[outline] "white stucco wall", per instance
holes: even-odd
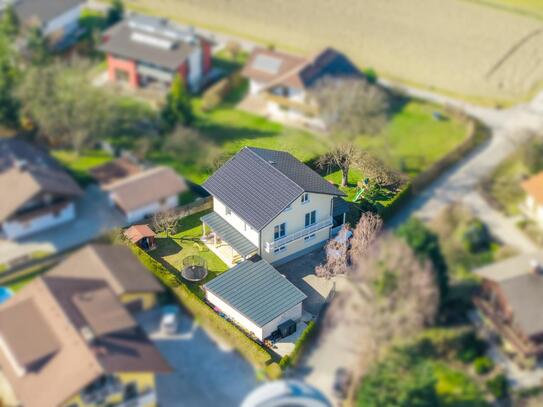
[[[266,338],[277,329],[277,326],[281,323],[289,319],[298,320],[302,314],[302,303],[300,303],[285,312],[270,322],[261,327],[258,326],[235,309],[226,303],[214,294],[206,290],[206,299],[217,307],[232,319],[238,324],[254,334],[258,339],[262,340]]]
[[[81,12],[83,8],[83,5],[79,5],[60,15],[46,23],[43,29],[43,35],[46,36],[50,35],[62,29],[65,35],[70,33],[74,31],[78,28],[78,23]]]
[[[241,233],[252,243],[258,248],[260,246],[259,237],[259,233],[249,225],[242,219],[232,210],[230,215],[226,215],[226,206],[214,196],[213,201],[213,207],[215,212],[224,219],[237,230]]]
[[[178,206],[178,195],[173,195],[165,199],[164,205],[157,201],[145,206],[129,212],[125,213],[126,219],[128,223],[133,223],[143,219],[146,217],[151,216],[157,213],[165,210],[174,208]],[[115,202],[115,198],[114,194],[110,196],[110,201],[114,203]]]
[[[274,242],[274,227],[284,222],[286,223],[286,234],[287,236],[301,230],[305,229],[305,214],[310,212],[316,209],[316,224],[331,217],[331,209],[333,196],[329,195],[309,193],[309,202],[302,204],[300,196],[292,203],[291,208],[284,211],[275,219],[261,231],[261,257],[271,263],[277,262],[283,258],[294,254],[328,239],[329,235],[330,227],[321,230],[315,233],[315,237],[309,240],[300,239],[286,245],[286,249],[280,253],[266,252],[266,242]]]
[[[41,216],[28,221],[28,222],[9,221],[3,223],[2,228],[8,239],[17,239],[44,230],[57,226],[75,219],[75,203],[70,203],[63,209],[57,213],[47,213]]]
[[[264,88],[265,84],[261,82],[251,79],[249,83],[249,92],[251,95],[255,95],[257,94]]]

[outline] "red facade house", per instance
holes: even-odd
[[[191,91],[198,91],[204,82],[212,67],[211,58],[211,42],[189,30],[184,30],[168,20],[142,15],[133,15],[108,30],[104,36],[104,42],[99,49],[107,54],[108,74],[110,81],[118,83],[126,83],[135,88],[154,83],[167,86],[171,83],[177,74],[181,75],[185,80]]]

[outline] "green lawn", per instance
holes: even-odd
[[[219,274],[228,270],[228,266],[225,264],[200,241],[202,234],[202,225],[199,218],[209,212],[202,212],[180,219],[177,225],[176,233],[166,237],[164,233],[157,235],[157,240],[158,248],[148,253],[170,270],[179,271],[183,268],[183,259],[191,255],[197,255],[202,257],[206,260],[208,269],[208,275],[202,284],[213,279]],[[200,296],[204,295],[199,288],[200,284],[184,282],[194,292]]]
[[[393,117],[382,133],[374,136],[360,136],[357,141],[360,147],[369,151],[376,155],[389,165],[412,176],[417,175],[463,141],[466,135],[466,123],[454,118],[438,121],[431,116],[434,111],[444,112],[441,108],[416,101],[411,101],[398,113]],[[327,150],[326,135],[317,134],[304,130],[291,128],[256,115],[236,109],[235,104],[241,95],[237,94],[228,102],[209,112],[203,112],[200,108],[201,100],[197,97],[194,102],[197,118],[195,126],[205,135],[219,146],[226,157],[231,156],[245,146],[252,146],[273,149],[286,150],[304,162],[314,159]],[[179,162],[176,157],[157,151],[149,155],[153,161],[172,166],[179,172],[195,183],[202,183],[211,174],[210,170],[204,170],[197,164]]]
[[[88,184],[91,180],[88,170],[112,160],[112,156],[103,151],[97,150],[88,150],[78,155],[78,154],[72,151],[64,150],[56,150],[52,152],[53,156],[73,174],[77,181],[83,185]]]

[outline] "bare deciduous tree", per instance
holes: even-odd
[[[181,161],[206,166],[212,166],[214,161],[220,150],[202,134],[195,129],[184,127],[177,127],[173,133],[167,138],[163,146],[164,151],[171,154],[175,154],[176,158]]]
[[[400,173],[389,167],[381,160],[373,155],[366,152],[360,152],[360,154],[356,156],[353,166],[361,170],[366,177],[375,181],[379,185],[383,187],[395,188],[405,182],[405,177]]]
[[[328,166],[338,167],[342,172],[341,186],[346,186],[348,182],[349,171],[352,164],[360,152],[352,142],[344,142],[335,146],[327,153],[318,158],[317,166],[321,168],[325,168]]]
[[[315,101],[319,109],[319,114],[323,119],[328,128],[334,133],[351,136],[357,136],[361,134],[377,134],[386,125],[389,106],[388,98],[385,92],[377,86],[369,83],[365,80],[352,78],[341,78],[325,77],[317,83],[311,91],[311,96]]]
[[[156,232],[165,232],[168,238],[172,232],[174,232],[176,226],[178,221],[178,216],[174,209],[169,209],[156,213],[153,217],[153,226]]]
[[[338,275],[349,274],[350,270],[357,264],[358,259],[366,255],[369,248],[375,241],[381,233],[383,223],[381,218],[377,215],[370,212],[366,212],[362,216],[349,241],[348,236],[352,229],[347,225],[342,228],[336,239],[331,239],[327,244],[325,249],[326,257],[326,262],[316,267],[315,272],[316,276],[328,279]]]

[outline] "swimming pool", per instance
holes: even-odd
[[[13,293],[9,288],[5,287],[0,287],[0,304],[6,301],[10,298],[12,297]]]

